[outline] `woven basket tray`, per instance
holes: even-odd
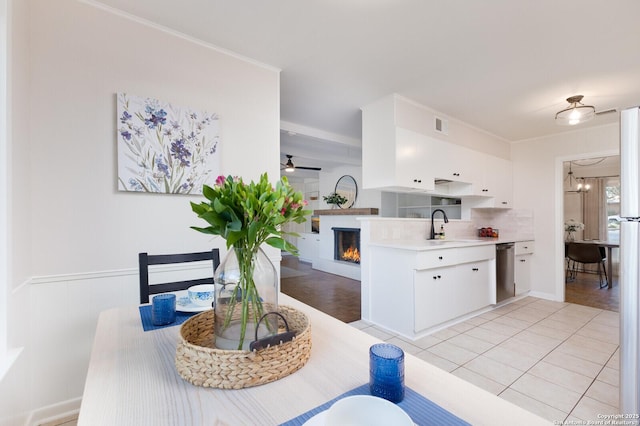
[[[194,316],[186,321],[180,328],[180,341],[177,348],[175,364],[178,372],[182,378],[194,385],[226,389],[239,389],[268,383],[282,378],[300,369],[309,359],[311,347],[311,330],[308,318],[304,313],[287,306],[279,306],[279,312],[286,318],[291,331],[296,331],[296,337],[291,341],[254,352],[235,350],[226,350],[215,348],[214,323],[214,310],[209,310]]]

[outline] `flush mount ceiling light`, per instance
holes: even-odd
[[[576,95],[566,99],[570,105],[569,107],[558,112],[555,117],[556,123],[560,125],[574,125],[588,121],[594,118],[596,114],[593,106],[581,104],[584,95]]]

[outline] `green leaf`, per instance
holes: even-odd
[[[214,189],[207,185],[203,185],[203,196],[208,199],[211,200],[215,199],[217,197],[216,192]]]
[[[269,237],[265,242],[271,246],[279,249],[284,250],[298,257],[298,251],[297,247],[291,244],[285,240],[281,238],[277,237]]]
[[[199,216],[203,214],[211,209],[209,205],[203,202],[199,204],[197,204],[193,202],[191,202],[191,206],[193,211]]]
[[[228,209],[229,209],[229,207],[223,204],[218,196],[212,200],[213,208],[216,212],[220,213]]]
[[[229,248],[233,245],[238,241],[244,237],[246,233],[242,231],[238,232],[230,231],[232,232],[228,232],[226,237],[227,241],[227,248]]]
[[[190,227],[190,228],[202,233],[216,235],[221,235],[216,230],[210,227],[204,228],[197,227],[193,226]]]
[[[256,239],[257,234],[260,227],[260,223],[256,222],[252,222],[249,226],[248,231],[248,240],[251,241],[255,241]]]

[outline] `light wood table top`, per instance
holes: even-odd
[[[99,319],[78,422],[80,426],[115,425],[275,425],[285,422],[346,392],[368,382],[369,347],[379,340],[281,293],[278,302],[302,311],[310,318],[312,334],[312,352],[308,363],[300,370],[280,380],[265,385],[238,390],[225,390],[197,387],[183,380],[175,369],[175,353],[179,337],[179,325],[143,333],[138,306],[103,311]],[[457,416],[474,425],[490,425],[517,424],[524,425],[551,424],[543,419],[413,356],[405,354],[405,379],[406,385]]]

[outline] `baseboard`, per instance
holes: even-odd
[[[559,300],[554,293],[547,293],[534,291],[530,291],[528,295],[529,296],[543,299],[553,301],[563,302],[563,300]]]
[[[79,413],[82,399],[83,398],[79,397],[73,399],[61,402],[44,407],[39,408],[31,412],[26,423],[25,424],[29,426],[37,426],[47,422],[51,422],[60,419]]]
[[[1,382],[5,375],[10,369],[17,360],[20,355],[24,350],[23,346],[18,348],[11,348],[7,350],[7,352],[4,356],[0,356],[0,380]]]

